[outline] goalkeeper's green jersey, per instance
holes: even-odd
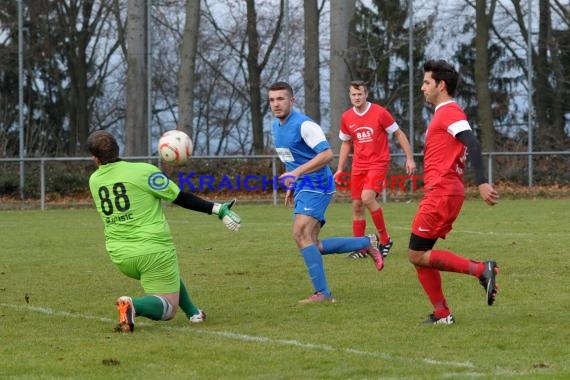
[[[176,199],[180,191],[177,185],[171,181],[155,166],[150,164],[119,161],[101,166],[90,176],[89,184],[96,208],[100,215],[104,224],[106,248],[113,262],[119,262],[125,258],[152,253],[161,252],[175,248],[173,242],[171,232],[163,211],[161,200],[165,200],[171,202]]]

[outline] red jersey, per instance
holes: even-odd
[[[438,195],[464,195],[464,187],[463,178],[467,149],[459,140],[455,139],[455,135],[462,131],[471,129],[464,112],[455,101],[448,101],[437,106],[432,119],[426,132],[426,136],[424,156],[424,178],[425,190]]]
[[[343,113],[340,126],[339,137],[342,141],[353,140],[353,158],[352,169],[353,171],[385,168],[390,161],[390,155],[388,141],[388,135],[396,131],[399,127],[390,113],[383,107],[377,104],[368,102],[366,110],[362,113],[358,113],[353,107]]]

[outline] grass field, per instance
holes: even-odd
[[[297,301],[310,295],[312,289],[301,258],[292,241],[290,210],[281,206],[259,205],[237,205],[245,224],[238,234],[229,233],[217,219],[177,208],[166,209],[178,248],[182,275],[196,304],[208,312],[208,320],[202,325],[188,325],[181,313],[170,322],[153,322],[139,317],[135,334],[113,334],[116,317],[113,301],[120,295],[141,295],[138,283],[119,274],[106,255],[101,222],[94,210],[0,211],[0,379],[12,379],[344,379],[526,378],[570,379],[570,280],[568,200],[507,200],[492,208],[479,201],[467,201],[451,235],[436,245],[475,259],[496,259],[502,269],[497,279],[501,287],[495,306],[487,307],[484,291],[474,277],[449,273],[443,273],[445,294],[458,322],[452,326],[419,326],[419,322],[432,310],[406,254],[410,223],[417,203],[388,203],[383,208],[395,245],[382,273],[376,271],[371,260],[346,260],[344,255],[324,256],[325,266],[337,304],[297,305]],[[350,204],[332,204],[321,237],[350,235],[351,228]]]

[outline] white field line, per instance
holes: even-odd
[[[512,232],[482,231],[476,231],[457,229],[453,229],[449,234],[457,233],[477,235],[484,235],[507,236],[519,237],[530,236],[562,236],[562,233],[555,233],[541,234],[534,232]],[[411,231],[411,227],[409,225],[408,227],[394,226],[389,229],[403,230],[407,230]],[[563,233],[565,237],[568,233]]]
[[[426,364],[438,366],[446,366],[464,368],[476,368],[476,365],[469,362],[449,361],[443,361],[430,358],[424,358],[420,359],[409,357],[399,357],[383,352],[378,352],[349,348],[340,348],[328,345],[307,343],[300,342],[296,340],[278,339],[237,333],[226,331],[216,331],[197,328],[194,326],[191,328],[179,326],[179,327],[165,324],[159,328],[171,331],[181,331],[200,334],[212,335],[245,342],[264,343],[285,346],[290,346],[297,347],[301,349],[331,352],[340,352],[360,356],[367,356],[381,358],[385,360],[409,362],[416,362],[419,360]],[[0,306],[20,310],[33,312],[52,316],[68,318],[76,318],[97,321],[112,324],[117,321],[112,319],[90,315],[57,310],[46,307],[40,307],[25,305],[16,305],[0,303]],[[145,326],[145,323],[137,323],[138,326]]]
[[[478,235],[487,235],[511,237],[543,236],[554,237],[563,236],[565,237],[569,234],[566,232],[559,232],[539,233],[530,231],[528,232],[511,232],[507,231],[503,232],[493,231],[477,231],[458,229],[453,229],[450,234],[456,233]],[[293,223],[273,223],[269,224],[262,222],[248,221],[248,225],[255,225],[257,229],[260,226],[268,229],[275,230],[275,227],[291,227]],[[411,223],[410,226],[389,226],[389,230],[398,230],[411,231]],[[344,227],[351,228],[350,224],[333,222],[336,227]],[[326,228],[322,230],[326,233]],[[331,221],[329,220],[327,224]]]

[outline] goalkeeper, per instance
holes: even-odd
[[[87,144],[88,149],[97,166],[97,170],[90,176],[89,184],[96,208],[103,220],[106,248],[111,260],[123,274],[140,281],[146,295],[142,297],[132,298],[128,296],[118,297],[119,324],[116,331],[134,332],[135,316],[142,316],[154,320],[170,320],[175,316],[178,306],[182,309],[190,323],[200,323],[206,319],[206,314],[193,303],[180,276],[177,254],[170,229],[163,211],[161,200],[165,200],[188,209],[209,214],[215,214],[230,231],[239,231],[242,219],[230,208],[235,204],[235,200],[221,204],[210,202],[188,192],[180,191],[155,165],[122,161],[119,157],[119,147],[115,138],[107,131],[96,131],[88,137]]]

